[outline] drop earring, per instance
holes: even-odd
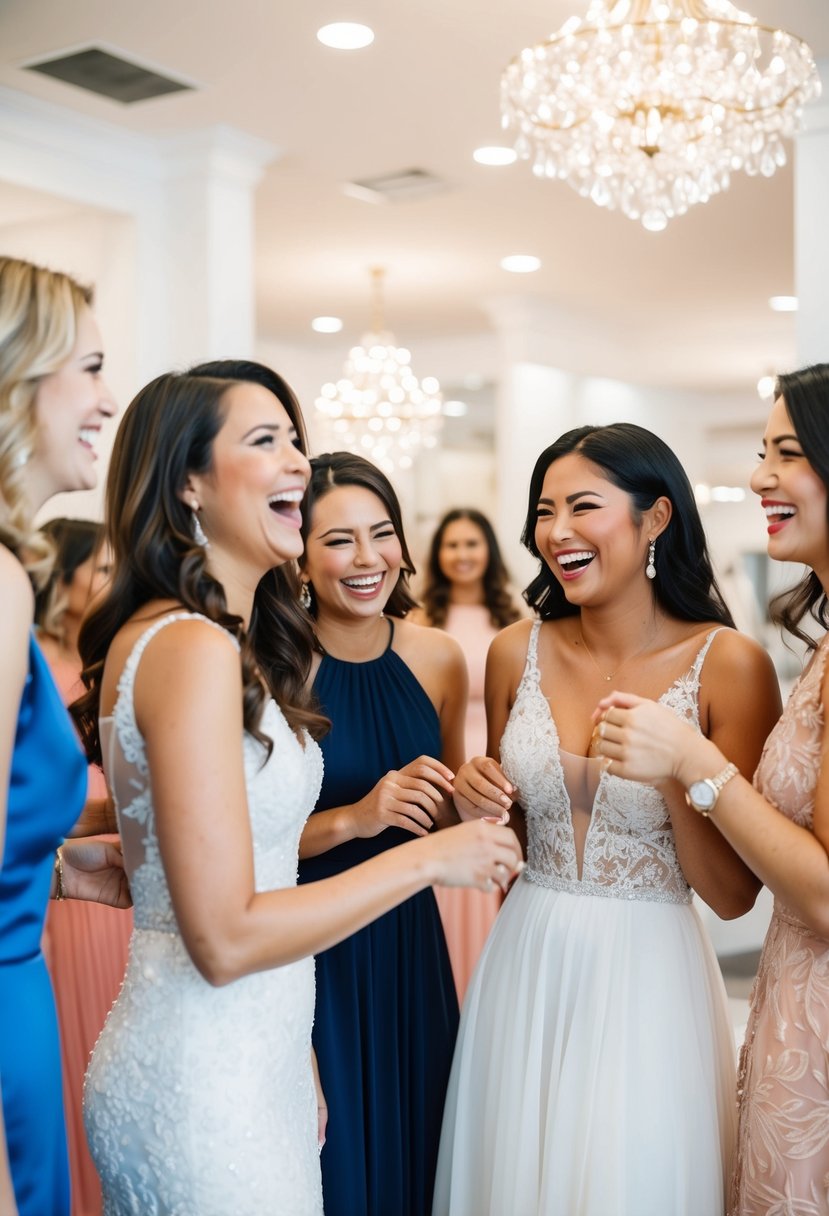
[[[301,587],[299,595],[299,602],[303,609],[310,611],[312,604],[312,600],[309,583],[303,580],[301,583]]]
[[[197,514],[200,505],[195,501],[191,504],[192,522],[192,533],[194,542],[205,550],[209,549],[209,542]]]
[[[645,572],[648,579],[652,580],[656,577],[655,556],[655,539],[650,539],[649,543],[648,558]]]

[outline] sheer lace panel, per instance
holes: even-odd
[[[535,622],[531,631],[526,664],[501,743],[501,758],[507,776],[519,788],[518,799],[525,811],[528,833],[527,878],[543,886],[586,894],[677,903],[689,903],[692,895],[679,863],[668,809],[660,793],[652,787],[609,775],[595,762],[561,751],[557,728],[541,688],[537,652],[540,622]],[[701,668],[717,629],[708,634],[692,665],[658,700],[699,730],[698,697]]]

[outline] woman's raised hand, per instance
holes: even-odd
[[[516,795],[515,787],[508,780],[498,762],[489,757],[477,756],[462,765],[455,779],[454,790],[455,806],[461,819],[473,819],[485,816],[493,816],[500,819],[511,807]]]
[[[604,766],[613,776],[654,784],[676,777],[684,755],[688,749],[703,741],[702,737],[665,705],[624,692],[614,692],[599,702],[593,717],[595,725],[591,745],[591,754],[603,757]]]
[[[387,772],[368,794],[351,808],[355,836],[365,838],[376,836],[388,826],[401,827],[418,836],[428,835],[446,800],[452,800],[454,775],[449,768],[433,757],[423,755],[400,769]]]
[[[452,827],[435,834],[423,846],[432,849],[437,869],[436,883],[441,886],[454,887],[476,887],[485,892],[491,892],[497,885],[506,893],[512,880],[524,867],[520,845],[512,829],[503,824],[491,822],[479,818]]]

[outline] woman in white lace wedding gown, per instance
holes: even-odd
[[[126,413],[113,450],[107,505],[115,563],[111,589],[87,622],[79,644],[91,688],[75,709],[90,754],[103,762],[116,806],[136,915],[125,982],[92,1055],[85,1088],[85,1117],[91,1152],[101,1176],[105,1216],[321,1216],[322,1200],[318,1153],[325,1122],[324,1099],[315,1090],[311,1045],[314,998],[313,951],[327,948],[435,881],[487,886],[515,870],[519,855],[514,835],[504,828],[469,834],[469,824],[412,842],[324,882],[296,889],[298,840],[320,789],[322,756],[310,733],[324,726],[302,691],[312,657],[310,623],[295,603],[293,580],[277,568],[301,553],[299,504],[309,476],[297,403],[280,378],[260,365],[219,364],[200,371],[159,377],[138,395]]]
[[[691,883],[725,916],[747,909],[757,890],[755,879],[678,794],[621,780],[591,756],[591,711],[608,687],[646,688],[681,720],[732,740],[735,756],[749,770],[758,758],[769,715],[762,707],[737,720],[723,712],[737,668],[758,706],[773,687],[773,673],[760,647],[735,633],[716,590],[690,488],[678,462],[661,441],[638,427],[620,425],[571,431],[540,456],[531,486],[526,542],[544,564],[526,596],[544,619],[506,629],[491,647],[486,680],[491,756],[467,763],[456,778],[456,800],[462,813],[495,813],[509,796],[527,827],[527,868],[512,889],[494,926],[465,1000],[445,1111],[434,1204],[434,1216],[722,1216],[734,1137],[734,1047],[723,985],[713,951],[692,901]],[[677,570],[694,572],[677,591]],[[645,574],[652,565],[656,541],[656,580]]]

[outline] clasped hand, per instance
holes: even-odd
[[[388,772],[365,797],[352,806],[356,836],[367,838],[375,836],[390,826],[401,827],[417,836],[426,836],[440,816],[447,802],[451,805],[454,775],[450,769],[435,758],[423,755],[399,769]]]
[[[123,855],[119,844],[109,841],[84,839],[67,841],[61,848],[63,868],[63,887],[66,898],[81,899],[120,908],[128,908],[132,902],[124,866]]]
[[[655,784],[676,778],[683,755],[697,736],[690,725],[680,720],[673,711],[663,704],[628,693],[615,691],[600,701],[592,716],[594,727],[589,754],[602,757],[606,770],[620,778]]]

